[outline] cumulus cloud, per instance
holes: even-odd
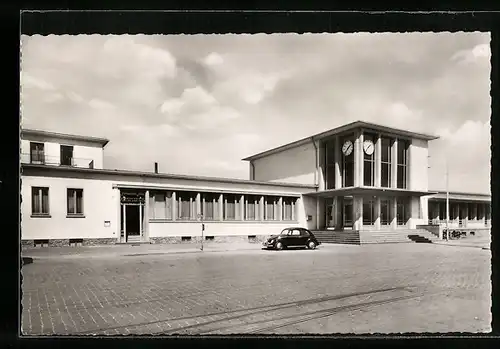
[[[204,64],[211,66],[221,65],[224,61],[224,60],[222,57],[222,56],[215,52],[211,52],[210,54],[206,56],[203,60]]]
[[[50,83],[44,80],[31,75],[28,73],[21,72],[21,75],[20,84],[23,89],[35,88],[43,90],[54,90],[54,86]]]
[[[490,44],[478,44],[471,49],[461,50],[455,53],[451,58],[452,61],[456,61],[459,63],[473,63],[481,59],[489,59],[491,56]]]

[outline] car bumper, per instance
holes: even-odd
[[[263,247],[270,249],[270,248],[274,248],[274,243],[264,242],[262,243]]]

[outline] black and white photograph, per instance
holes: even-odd
[[[224,335],[389,334],[412,333],[487,333],[491,331],[491,161],[490,32],[426,32],[384,33],[345,33],[69,35],[20,35],[20,163],[22,291],[21,336]]]

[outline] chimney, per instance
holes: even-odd
[[[156,161],[154,165],[154,170],[157,175],[158,172],[158,164]]]

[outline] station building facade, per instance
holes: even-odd
[[[36,130],[22,130],[21,135],[21,241],[24,246],[88,244],[197,242],[202,239],[218,241],[258,241],[287,227],[300,226],[313,230],[330,230],[334,232],[411,229],[427,225],[440,226],[443,222],[443,193],[427,190],[428,143],[437,137],[361,122],[355,122],[243,159],[249,162],[250,180],[180,175],[159,173],[158,169],[148,172],[106,169],[104,165],[104,149],[109,140],[100,138],[62,134]],[[466,193],[450,193],[450,222],[459,226],[489,228],[491,196]]]

